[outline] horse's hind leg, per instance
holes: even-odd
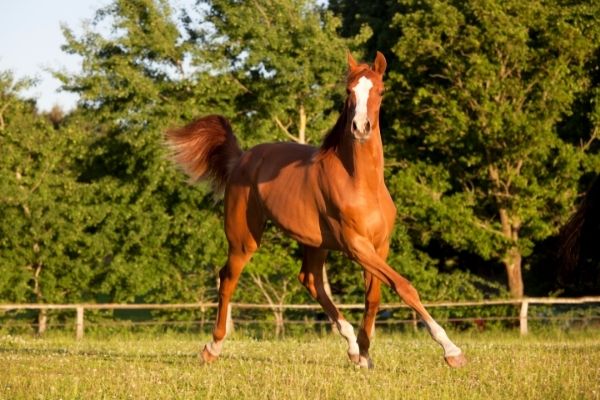
[[[204,362],[210,362],[215,360],[220,355],[225,337],[227,334],[227,324],[229,304],[243,268],[250,258],[252,253],[240,253],[230,250],[227,262],[223,268],[219,271],[220,284],[219,289],[219,298],[216,322],[213,331],[213,340],[206,345],[203,350],[201,356]]]
[[[351,361],[355,363],[359,363],[359,349],[353,327],[343,316],[326,293],[323,278],[323,267],[327,253],[326,250],[305,246],[302,267],[298,277],[300,281],[308,290],[311,296],[317,300],[331,320],[335,323],[340,333],[348,341],[348,348],[347,352]]]
[[[226,234],[229,244],[228,258],[226,263],[219,273],[220,281],[217,317],[213,333],[213,340],[206,345],[201,353],[201,357],[204,362],[214,361],[220,355],[226,334],[228,307],[243,269],[259,245],[264,225],[261,212],[246,201],[247,196],[239,197],[241,201],[234,201],[231,197],[226,200],[226,217],[225,226]]]

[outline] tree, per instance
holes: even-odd
[[[402,192],[415,206],[411,211],[414,229],[427,234],[425,241],[434,237],[454,248],[473,252],[486,259],[497,259],[504,265],[511,295],[518,298],[524,294],[522,279],[523,256],[531,254],[534,243],[555,233],[574,201],[578,180],[590,159],[586,147],[575,145],[560,135],[557,126],[572,112],[576,99],[591,87],[586,68],[597,48],[599,33],[597,25],[580,23],[594,18],[593,7],[572,6],[551,2],[485,1],[426,1],[402,1],[409,12],[394,17],[394,26],[403,32],[393,50],[399,61],[398,70],[389,75],[396,86],[403,89],[392,102],[396,112],[392,123],[399,136],[393,151],[397,159],[406,163],[407,168],[397,174],[396,182],[412,175],[414,183]],[[593,131],[585,133],[587,142],[596,140]]]
[[[172,9],[166,1],[138,0],[132,1],[116,0],[98,11],[92,24],[77,38],[69,28],[62,28],[66,39],[65,51],[83,57],[82,72],[73,74],[57,71],[56,75],[63,81],[64,88],[80,95],[77,116],[80,128],[89,134],[93,140],[80,167],[79,180],[97,186],[94,207],[105,211],[89,230],[94,237],[93,246],[100,255],[93,264],[98,273],[94,283],[107,301],[138,301],[206,300],[209,294],[205,289],[210,279],[210,273],[225,259],[221,252],[225,239],[219,229],[219,216],[212,211],[214,203],[205,187],[188,187],[169,161],[163,140],[163,132],[168,128],[188,121],[200,110],[207,112],[214,108],[227,108],[227,100],[214,95],[216,88],[223,89],[208,72],[193,74],[187,64],[188,46],[172,14]]]
[[[88,300],[93,294],[90,284],[94,276],[86,249],[92,239],[85,232],[92,214],[88,212],[86,205],[87,187],[77,181],[76,163],[83,150],[85,142],[83,135],[73,129],[56,130],[45,117],[37,113],[35,101],[19,99],[19,92],[30,84],[25,81],[15,81],[10,73],[4,72],[0,74],[0,145],[2,149],[2,162],[0,168],[0,262],[0,298],[5,301],[43,303],[79,302]],[[39,331],[44,332],[47,318],[45,309],[38,314]]]
[[[341,21],[311,0],[269,0],[235,3],[219,0],[202,2],[208,8],[202,29],[196,31],[198,50],[197,57],[213,69],[237,83],[241,91],[236,97],[236,108],[248,132],[252,132],[252,143],[271,140],[275,137],[306,143],[318,143],[320,139],[335,123],[341,103],[343,87],[340,83],[345,70],[344,57],[350,42],[339,37],[336,32]],[[353,38],[355,44],[365,39],[364,35]]]

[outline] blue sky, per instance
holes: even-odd
[[[38,99],[38,108],[45,111],[51,109],[55,103],[67,110],[73,107],[77,99],[73,94],[57,92],[60,84],[46,69],[60,69],[65,68],[70,71],[76,71],[79,67],[79,61],[77,57],[65,54],[60,48],[64,41],[59,24],[64,23],[77,32],[81,32],[83,21],[93,19],[95,10],[109,3],[109,0],[0,0],[0,71],[11,70],[17,78],[28,77],[38,78],[39,82],[37,86],[26,93],[27,97],[34,97]]]

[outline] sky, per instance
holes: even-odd
[[[38,98],[38,110],[49,111],[55,104],[67,111],[73,108],[77,99],[76,95],[59,91],[60,82],[51,76],[47,69],[65,69],[69,71],[78,71],[80,64],[78,57],[64,53],[60,47],[65,43],[60,27],[62,22],[77,32],[81,32],[84,20],[91,20],[96,10],[109,3],[109,0],[0,0],[0,71],[11,70],[16,78],[35,78],[39,81],[35,87],[24,93],[26,97]]]

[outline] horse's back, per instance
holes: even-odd
[[[259,203],[265,219],[269,219],[294,238],[304,244],[315,246],[323,245],[323,234],[320,222],[321,205],[323,197],[316,178],[318,166],[314,158],[318,150],[310,146],[293,143],[270,143],[256,146],[244,153],[234,171],[229,186],[245,187],[249,190],[248,195]]]

